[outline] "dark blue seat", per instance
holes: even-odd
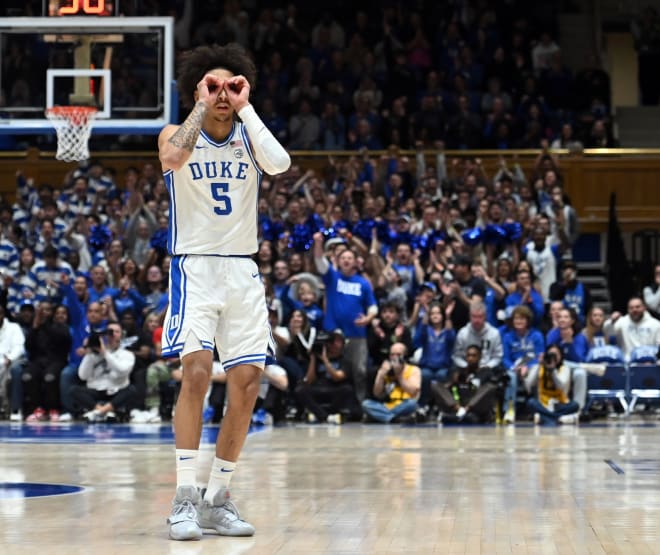
[[[610,364],[605,366],[605,372],[601,375],[590,372],[587,373],[587,409],[594,399],[618,399],[627,414],[629,410],[628,403],[628,367],[624,364]]]
[[[630,407],[631,412],[639,399],[647,400],[648,399],[660,399],[660,366],[655,363],[648,364],[631,362],[629,365],[630,387],[630,396],[631,398]]]

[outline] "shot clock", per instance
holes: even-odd
[[[117,15],[117,8],[118,0],[49,0],[49,7],[48,12],[49,16],[92,16],[107,17]]]

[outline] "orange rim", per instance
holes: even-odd
[[[79,126],[84,125],[98,112],[97,108],[90,106],[54,106],[46,110],[46,115],[66,119],[73,125]]]
[[[89,106],[54,106],[46,110],[47,114],[52,114],[70,117],[76,114],[84,114],[88,115],[94,113],[98,111],[97,108]]]

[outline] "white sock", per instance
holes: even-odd
[[[232,462],[221,459],[217,457],[214,457],[207,488],[205,494],[204,499],[210,502],[212,502],[215,495],[222,487],[228,488],[231,479],[236,466],[236,462]]]
[[[176,463],[177,487],[184,486],[197,486],[197,464],[198,450],[176,449]]]

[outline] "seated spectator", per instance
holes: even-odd
[[[460,329],[468,323],[470,318],[469,314],[471,302],[478,300],[483,301],[486,296],[486,285],[482,280],[474,276],[471,270],[472,260],[469,256],[463,255],[454,256],[454,265],[451,278],[449,282],[452,294],[457,301],[452,318],[455,329]]]
[[[135,354],[135,364],[131,374],[131,383],[135,386],[136,392],[136,402],[133,407],[144,411],[146,407],[147,385],[147,370],[149,366],[154,360],[154,355],[153,334],[139,326],[138,321],[134,313],[129,310],[125,310],[120,317],[120,321],[123,331],[121,346]]]
[[[139,326],[142,322],[142,315],[146,304],[144,299],[136,289],[131,287],[131,283],[128,277],[124,276],[119,279],[118,286],[112,296],[112,302],[114,311],[120,318],[125,313],[130,311]]]
[[[498,330],[486,321],[486,307],[482,301],[474,301],[470,306],[469,315],[470,321],[458,331],[452,358],[454,365],[458,367],[464,367],[468,365],[465,356],[468,345],[478,345],[481,349],[481,358],[480,363],[482,367],[486,367],[494,371],[501,369],[503,353],[501,338]]]
[[[48,420],[55,422],[59,421],[60,411],[60,373],[67,363],[72,341],[71,335],[66,321],[55,321],[52,303],[43,300],[37,307],[32,329],[27,338],[25,344],[28,361],[23,369],[22,376],[23,389],[25,398],[24,406],[29,406],[32,413],[27,417],[26,422],[36,422]],[[69,315],[66,311],[65,317]]]
[[[465,355],[467,364],[465,367],[454,367],[450,372],[449,379],[445,384],[438,381],[431,383],[431,388],[434,400],[439,408],[438,422],[453,422],[484,423],[492,421],[493,406],[498,387],[488,379],[489,369],[484,373],[480,364],[481,348],[477,345],[471,345],[467,347]],[[479,379],[481,375],[486,375],[486,380]]]
[[[607,345],[617,345],[616,336],[606,336],[604,332],[605,314],[602,308],[594,306],[587,314],[585,327],[580,333],[585,336],[588,345],[590,349]]]
[[[618,346],[622,348],[627,359],[635,348],[643,345],[660,346],[660,321],[649,314],[642,299],[638,297],[633,297],[628,302],[628,313],[624,317],[616,310],[604,324],[604,331],[606,335],[612,335],[616,336]]]
[[[456,333],[452,325],[451,315],[456,301],[451,301],[444,310],[439,302],[433,302],[429,307],[428,311],[420,321],[415,330],[414,341],[414,349],[421,349],[421,355],[419,361],[422,379],[421,392],[419,403],[422,408],[429,404],[430,398],[431,385],[434,381],[444,383],[447,379],[452,362],[451,358],[456,337]]]
[[[289,149],[308,150],[318,149],[321,136],[321,119],[313,113],[311,103],[307,98],[303,97],[300,101],[298,111],[289,119],[289,134],[290,138]]]
[[[25,337],[20,326],[16,323],[9,321],[5,316],[5,308],[0,304],[0,385],[4,386],[6,382],[13,363],[19,361],[24,355]],[[22,403],[22,399],[14,399],[14,395],[12,395],[11,406],[12,412],[11,421],[20,421],[22,418],[22,407],[18,404]],[[20,379],[20,374],[11,369],[12,384],[16,378]],[[21,366],[15,367],[20,370]]]
[[[318,335],[318,329],[310,325],[307,315],[303,310],[294,310],[290,315],[288,326],[278,326],[274,320],[277,316],[276,310],[270,305],[269,313],[274,339],[277,345],[277,361],[286,371],[291,394],[293,395],[296,386],[304,377],[310,362],[311,355]]]
[[[399,243],[396,247],[392,258],[389,265],[397,272],[401,280],[401,284],[406,292],[408,299],[408,303],[411,303],[419,285],[423,282],[424,272],[420,264],[418,254],[413,252],[411,245],[406,243]]]
[[[537,366],[545,348],[543,335],[533,327],[533,316],[531,310],[525,306],[515,306],[512,313],[512,328],[502,334],[503,356],[503,363],[509,377],[509,381],[504,394],[504,422],[509,423],[515,422],[516,414],[516,402],[519,378],[524,379],[532,367]]]
[[[90,269],[91,286],[89,289],[89,299],[91,302],[100,301],[111,303],[113,296],[117,293],[116,289],[108,285],[107,272],[105,268],[99,264]]]
[[[295,396],[304,409],[312,416],[311,421],[341,424],[344,419],[353,420],[359,420],[362,413],[349,377],[345,369],[344,351],[345,339],[343,334],[339,329],[330,333],[326,344],[312,352],[305,377],[295,388]]]
[[[421,391],[421,372],[419,368],[406,362],[407,349],[403,343],[395,343],[390,347],[389,358],[383,361],[377,372],[372,392],[375,399],[365,399],[362,403],[362,407],[367,417],[378,422],[387,423],[397,420],[405,419],[414,415],[418,408],[417,400]]]
[[[148,266],[146,281],[146,285],[141,292],[146,303],[143,311],[146,313],[154,311],[159,314],[164,313],[168,303],[168,296],[167,289],[161,268],[155,265]]]
[[[538,391],[538,397],[531,397],[528,401],[528,407],[534,414],[534,424],[557,425],[558,422],[570,424],[576,423],[580,408],[577,402],[569,399],[568,393],[570,389],[571,379],[571,371],[563,362],[562,350],[556,345],[549,345],[545,352],[542,363],[537,367],[531,370],[525,380],[526,387],[530,392],[535,385]]]
[[[536,226],[532,233],[532,240],[524,246],[522,252],[523,256],[530,264],[535,275],[539,278],[541,285],[541,292],[543,296],[544,303],[549,302],[551,285],[556,282],[557,276],[557,270],[563,249],[560,244],[552,245],[548,239],[548,232],[542,226]]]
[[[259,393],[255,407],[255,413],[252,419],[252,423],[258,425],[263,425],[276,424],[285,418],[286,410],[286,394],[289,387],[287,373],[285,369],[277,363],[275,359],[267,357],[266,365],[262,376]]]
[[[586,370],[579,364],[586,361],[586,357],[589,349],[585,336],[578,333],[577,319],[572,309],[562,308],[558,311],[557,320],[557,328],[550,330],[546,337],[546,348],[556,344],[562,352],[562,360],[571,369],[572,397],[578,403],[581,410],[586,406],[587,380]]]
[[[540,327],[544,313],[544,304],[542,295],[532,287],[530,272],[523,270],[518,270],[516,277],[516,289],[505,298],[506,307],[526,306],[530,311],[532,315],[532,327]]]
[[[10,267],[9,272],[4,277],[4,284],[7,290],[7,309],[12,316],[16,316],[23,300],[33,301],[37,293],[37,278],[32,271],[35,262],[33,249],[27,248],[22,249],[18,260]]]
[[[587,314],[591,308],[592,304],[592,298],[588,287],[583,283],[577,279],[577,266],[574,260],[563,260],[561,274],[562,279],[551,285],[549,297],[551,301],[561,300],[566,308],[572,308],[575,312],[581,325],[584,325]]]
[[[654,270],[654,279],[652,284],[644,287],[643,294],[644,301],[647,308],[653,316],[657,318],[660,317],[660,264],[656,264]]]
[[[322,328],[323,318],[323,311],[319,304],[321,295],[319,281],[312,273],[302,272],[291,278],[291,285],[286,287],[282,296],[284,318],[285,322],[292,310],[303,310],[306,314],[309,321],[309,325],[318,329]]]
[[[118,322],[109,322],[106,334],[93,334],[89,339],[78,372],[79,377],[86,385],[73,385],[71,395],[76,406],[82,411],[86,411],[83,416],[88,422],[116,421],[118,412],[128,414],[133,407],[137,396],[135,388],[130,382],[130,375],[135,363],[135,354],[121,347],[122,328]]]
[[[32,272],[36,279],[36,298],[37,302],[46,301],[57,304],[63,300],[59,290],[60,285],[64,276],[73,277],[73,271],[68,263],[60,259],[58,251],[54,247],[49,245],[43,250],[43,260],[36,262],[32,268]]]
[[[378,316],[371,321],[371,325],[367,331],[367,341],[369,354],[373,365],[377,367],[381,365],[383,361],[389,357],[390,348],[393,343],[404,343],[408,351],[412,351],[412,336],[410,330],[405,325],[401,318],[401,314],[398,307],[395,303],[387,302],[381,305]]]

